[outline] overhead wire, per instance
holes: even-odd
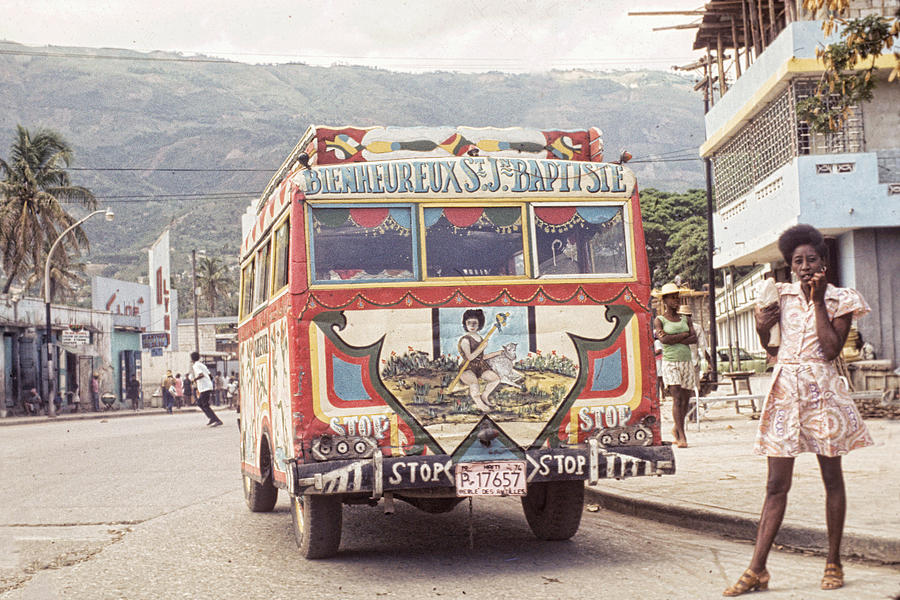
[[[227,191],[225,192],[201,192],[189,193],[94,195],[96,199],[116,203],[136,203],[141,202],[216,199],[227,200],[231,199],[258,198],[261,191]],[[152,168],[136,167],[70,167],[66,170],[81,171],[122,172],[142,171],[153,172],[183,172],[187,173],[196,172],[202,173],[213,172],[274,172],[274,169],[254,168],[241,169],[237,168],[174,168],[156,167]],[[633,159],[628,163],[666,163],[698,161],[703,160],[699,156]],[[685,149],[681,149],[657,155],[662,156],[683,151]]]
[[[302,61],[328,61],[334,65],[348,65],[347,61],[360,61],[357,66],[372,67],[372,63],[406,61],[406,68],[435,69],[459,68],[464,69],[511,69],[530,70],[531,61],[519,58],[490,57],[388,56],[318,55],[207,51],[198,57],[174,56],[139,56],[55,51],[0,48],[0,55],[25,56],[55,58],[99,60],[118,60],[187,63],[215,63],[229,65],[259,65],[223,58],[218,58],[207,55],[252,56],[291,59],[291,61],[276,64],[313,66]],[[548,67],[548,70],[564,68],[585,68],[609,66],[623,66],[649,64],[668,64],[675,60],[689,60],[695,57],[662,57],[658,58],[616,58],[599,60],[591,58],[567,58],[559,61],[559,65]],[[178,51],[157,50],[151,52],[173,53]],[[120,49],[127,52],[142,52],[138,50]]]

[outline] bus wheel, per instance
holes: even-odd
[[[554,481],[529,484],[527,494],[521,499],[526,519],[534,535],[540,540],[565,540],[571,538],[578,530],[582,514],[584,501],[584,483],[580,479],[571,481]]]
[[[337,553],[340,543],[342,524],[342,506],[340,496],[322,495],[291,496],[291,509],[293,529],[297,545],[304,558],[311,559],[325,558],[330,557]]]
[[[271,512],[276,504],[277,496],[277,489],[272,482],[271,469],[265,480],[261,483],[255,481],[247,475],[243,473],[243,487],[245,499],[249,509],[253,512]]]

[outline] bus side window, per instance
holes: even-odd
[[[267,239],[263,246],[257,251],[256,258],[256,269],[254,285],[253,304],[254,308],[267,300],[269,295],[270,273],[271,266],[269,258],[270,254],[269,249],[271,248]]]
[[[253,289],[255,276],[254,269],[255,264],[252,258],[246,266],[242,270],[241,283],[242,293],[240,303],[240,316],[242,318],[250,314],[252,310]]]
[[[274,261],[273,284],[273,291],[276,292],[284,287],[288,283],[289,273],[289,221],[285,221],[275,232],[274,241]]]
[[[487,207],[466,207],[424,208],[425,229],[426,271],[427,277],[514,276],[525,276],[524,246],[522,227],[522,208],[518,206]]]

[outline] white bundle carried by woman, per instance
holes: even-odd
[[[779,294],[773,278],[766,278],[758,284],[757,291],[756,303],[758,307],[763,308],[767,307],[779,301]],[[769,346],[780,346],[780,325],[777,323],[771,327],[770,332]]]

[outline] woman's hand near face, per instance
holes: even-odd
[[[825,293],[827,283],[825,271],[823,270],[812,276],[810,280],[810,296],[813,303],[818,304],[824,303]]]

